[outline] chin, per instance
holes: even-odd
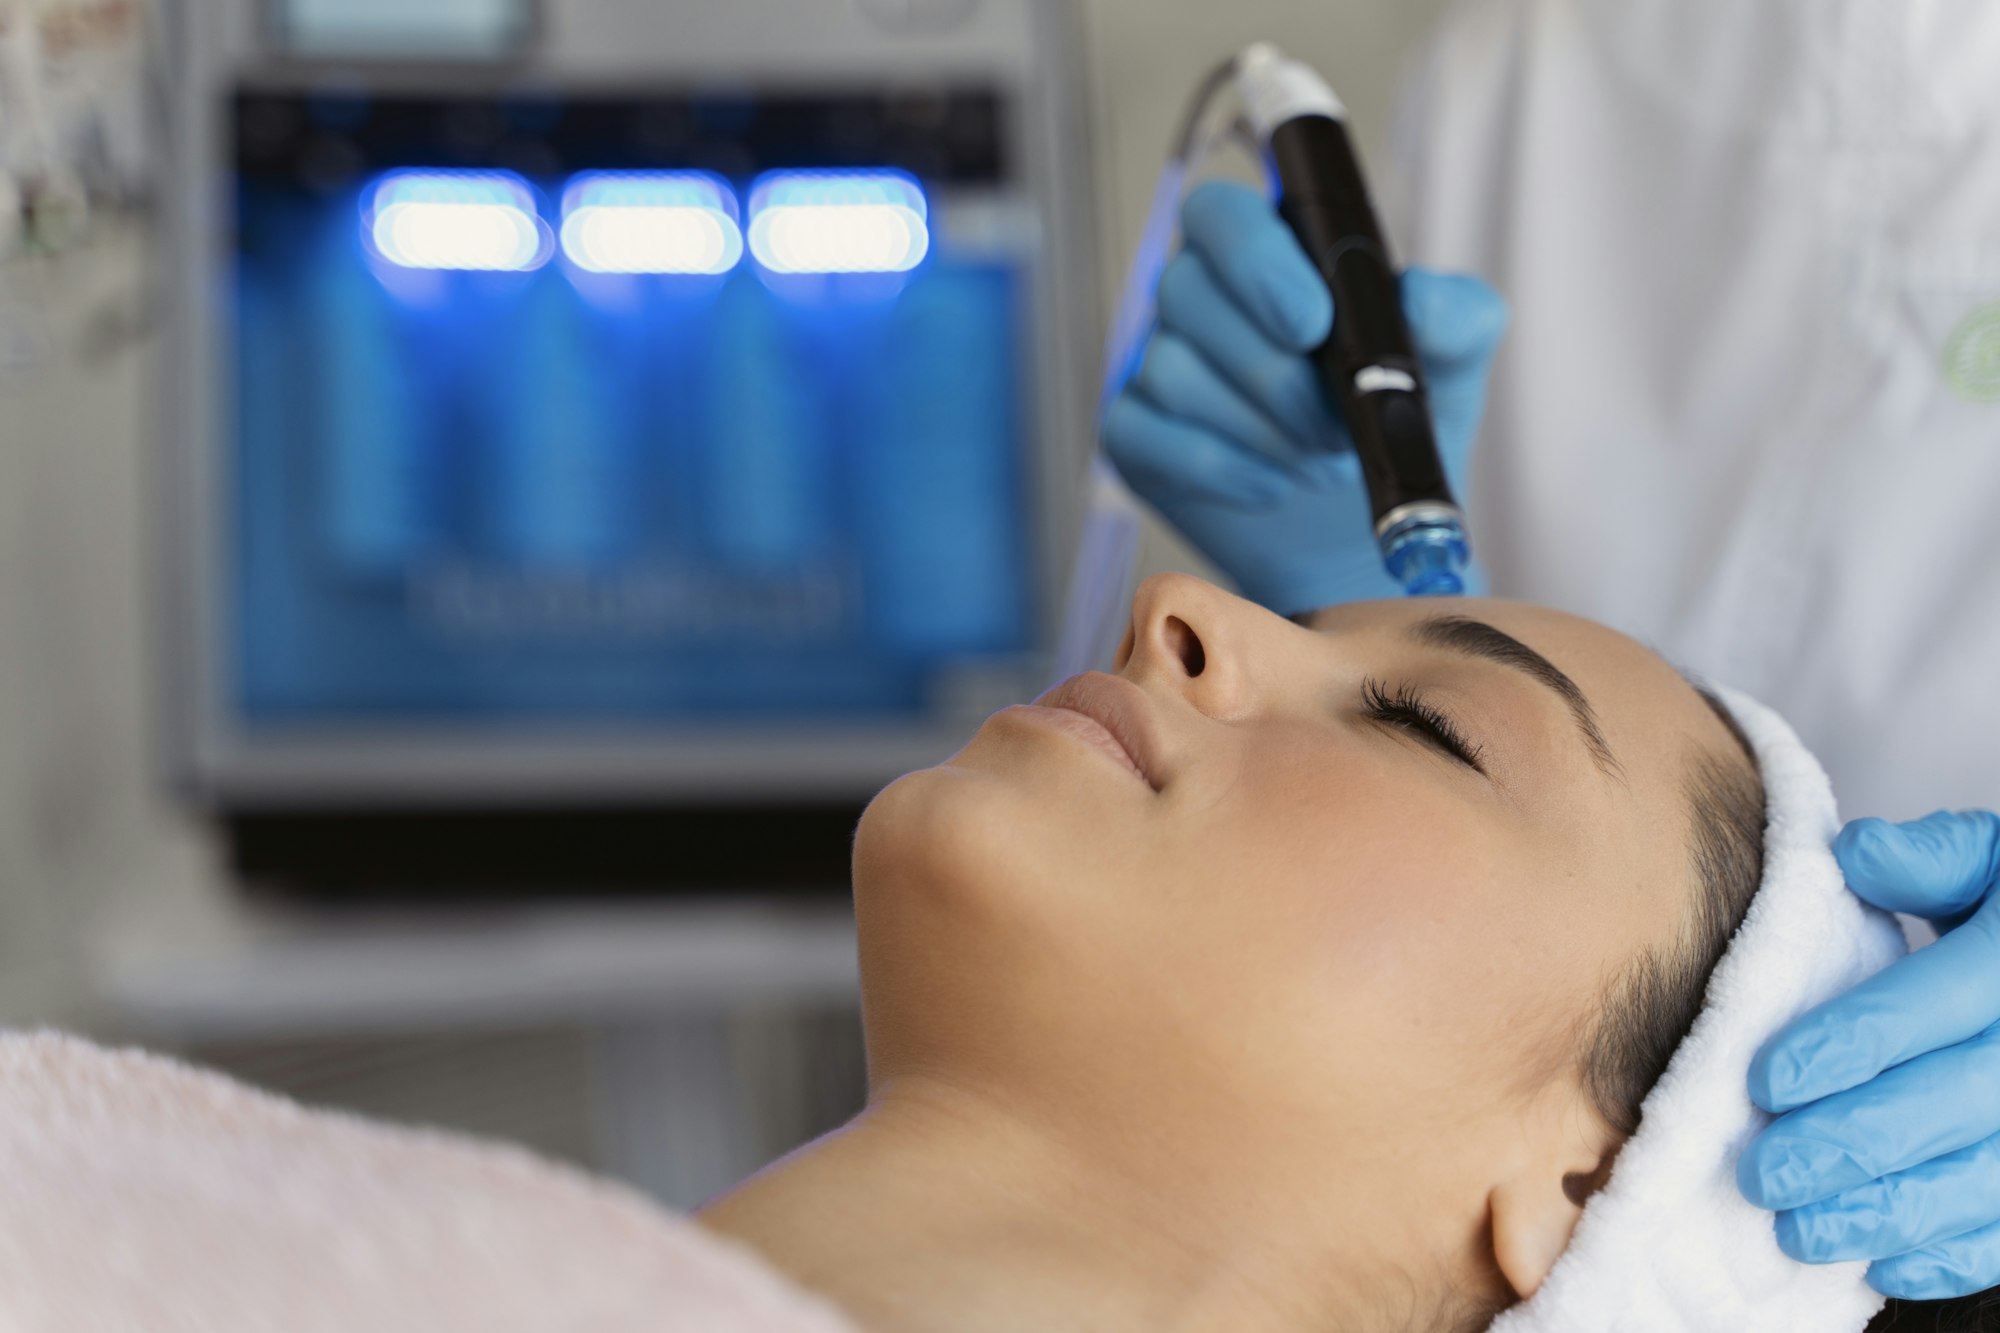
[[[986,774],[946,764],[904,775],[888,785],[867,806],[856,829],[853,854],[853,882],[857,901],[886,896],[955,897],[969,891],[1003,851],[1008,829],[1018,833],[1020,815],[1009,818],[1009,793]]]
[[[947,765],[907,774],[881,791],[865,810],[854,837],[853,880],[859,947],[863,1017],[871,1086],[905,1069],[958,1069],[981,1039],[982,1024],[1004,1005],[1017,968],[1021,906],[1014,898],[1022,881],[1017,863],[1024,851],[1018,801],[993,775]]]

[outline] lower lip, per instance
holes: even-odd
[[[1124,747],[1105,726],[1084,714],[1068,709],[1046,707],[1039,705],[1025,704],[1014,706],[1006,711],[1019,714],[1076,737],[1113,760],[1122,768],[1143,782],[1148,782],[1143,771]]]

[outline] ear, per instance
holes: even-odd
[[[1537,1290],[1569,1242],[1589,1197],[1609,1178],[1611,1154],[1593,1160],[1581,1159],[1564,1164],[1560,1170],[1529,1169],[1496,1185],[1489,1196],[1490,1229],[1496,1265],[1518,1299],[1526,1299]]]

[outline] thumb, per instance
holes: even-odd
[[[1402,298],[1414,342],[1424,362],[1438,443],[1453,489],[1463,497],[1470,458],[1484,412],[1489,373],[1509,318],[1507,304],[1491,287],[1476,277],[1412,268],[1403,273]]]
[[[1921,819],[1898,824],[1871,818],[1858,819],[1845,826],[1835,840],[1834,852],[1850,888],[1861,898],[1887,910],[1931,918],[1958,917],[1980,905],[2000,877],[2000,816],[1986,810],[1957,813],[1938,811]]]

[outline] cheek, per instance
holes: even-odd
[[[1357,740],[1313,744],[1273,737],[1231,775],[1227,798],[1205,811],[1199,829],[1160,860],[1163,877],[1209,899],[1204,919],[1180,932],[1199,941],[1237,1032],[1271,1044],[1265,1062],[1273,1071],[1332,1061],[1347,1088],[1366,1082],[1397,1102],[1462,1080],[1470,1067],[1519,1065],[1523,1026],[1570,1002],[1562,965],[1551,977],[1551,939],[1560,935],[1564,901],[1576,892],[1541,848],[1499,809],[1452,791],[1451,774],[1427,775],[1417,768],[1425,759]]]
[[[1274,926],[1290,929],[1310,927],[1313,937],[1410,936],[1418,924],[1441,928],[1463,919],[1465,905],[1483,898],[1482,879],[1506,853],[1498,820],[1453,789],[1452,775],[1424,773],[1425,759],[1361,738],[1283,735],[1256,738],[1229,774],[1224,797],[1206,808],[1192,846],[1173,847],[1163,861],[1185,864],[1191,854],[1225,885],[1237,882],[1237,902]]]

